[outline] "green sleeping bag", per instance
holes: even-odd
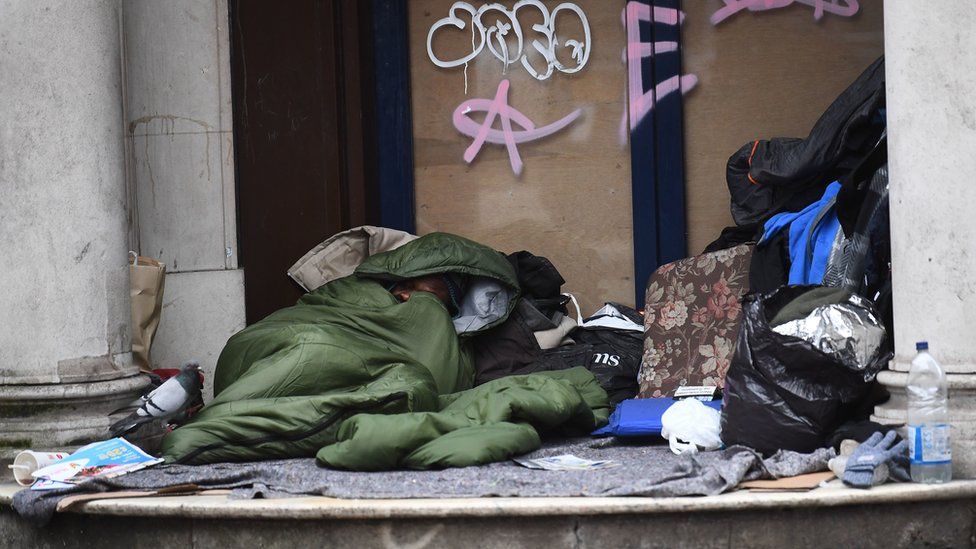
[[[166,462],[199,463],[318,456],[321,463],[353,470],[372,470],[398,467],[429,468],[487,463],[539,447],[538,429],[560,429],[583,435],[607,420],[606,394],[587,370],[511,377],[471,389],[475,375],[469,339],[504,322],[520,296],[514,272],[503,254],[456,235],[434,233],[366,260],[353,275],[329,283],[302,297],[296,305],[277,312],[231,337],[218,359],[215,377],[215,398],[190,422],[169,434],[162,443]],[[471,282],[454,319],[435,295],[419,292],[401,304],[387,289],[396,280],[444,273],[466,274]]]

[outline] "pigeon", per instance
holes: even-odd
[[[168,379],[159,386],[139,399],[135,404],[139,407],[128,416],[112,424],[109,429],[114,438],[133,430],[146,423],[158,420],[165,420],[177,416],[198,400],[202,385],[201,377],[199,373],[200,367],[197,362],[189,362],[181,366],[179,374]]]

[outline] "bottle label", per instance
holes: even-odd
[[[911,463],[918,464],[943,464],[951,462],[950,430],[949,424],[930,424],[919,426],[908,426],[908,434],[909,450]]]

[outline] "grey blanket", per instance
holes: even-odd
[[[126,490],[156,490],[177,485],[192,484],[207,489],[234,489],[234,497],[241,498],[317,495],[344,498],[417,498],[587,496],[646,496],[655,497],[716,495],[732,489],[744,480],[779,478],[827,470],[827,461],[836,454],[832,449],[822,449],[810,454],[782,451],[764,460],[756,451],[740,446],[694,455],[675,456],[666,445],[638,445],[616,442],[612,439],[577,439],[550,443],[525,457],[534,458],[566,454],[594,460],[610,459],[621,463],[619,467],[585,471],[550,471],[529,469],[509,461],[482,466],[431,471],[396,471],[369,473],[331,470],[318,466],[314,459],[297,459],[244,463],[226,463],[196,466],[182,465],[163,465],[111,479],[96,478],[69,490],[43,491],[24,490],[14,495],[13,507],[23,517],[39,527],[47,524],[53,517],[58,500],[69,494]]]

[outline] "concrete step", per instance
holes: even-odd
[[[976,481],[957,481],[941,486],[891,484],[869,490],[852,490],[835,481],[808,493],[735,492],[718,496],[693,498],[520,498],[352,500],[317,497],[235,501],[224,494],[103,500],[86,503],[73,511],[56,516],[48,528],[38,529],[26,524],[8,505],[16,486],[0,485],[0,544],[4,547],[72,548],[77,547],[357,547],[482,547],[486,548],[589,547],[971,547],[976,543]]]

